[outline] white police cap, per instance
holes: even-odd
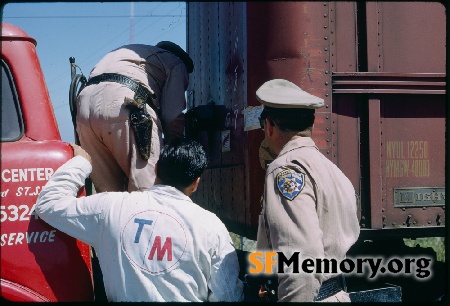
[[[265,106],[276,108],[299,108],[314,109],[322,107],[324,104],[324,100],[316,96],[309,94],[293,83],[283,79],[276,79],[265,82],[256,92],[256,98]]]

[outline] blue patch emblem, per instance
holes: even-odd
[[[283,197],[287,198],[289,200],[293,200],[302,190],[304,186],[304,174],[296,172],[292,170],[287,169],[280,172],[276,177],[278,190],[279,190]]]

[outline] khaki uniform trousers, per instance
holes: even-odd
[[[125,97],[134,98],[134,92],[122,84],[111,82],[101,82],[101,83],[88,86],[80,93],[77,102],[77,131],[81,145],[92,158],[93,169],[91,177],[97,192],[114,191],[141,191],[150,188],[154,183],[156,177],[155,172],[155,165],[158,159],[162,142],[162,130],[160,121],[152,108],[147,105],[147,109],[153,120],[153,125],[150,157],[148,161],[142,159],[137,149],[133,130],[130,125],[129,118],[129,110],[123,106]]]

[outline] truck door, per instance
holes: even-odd
[[[1,80],[2,84],[1,93],[2,97],[1,146],[1,230],[0,238],[1,246],[1,299],[13,301],[93,301],[93,295],[89,247],[47,224],[35,215],[34,208],[38,194],[56,169],[73,156],[71,147],[59,139],[45,140],[33,140],[27,130],[32,129],[38,134],[45,135],[48,119],[52,114],[42,113],[45,108],[41,106],[47,101],[35,101],[31,104],[20,99],[24,97],[18,89],[26,83],[29,90],[33,90],[34,72],[30,72],[24,80],[18,81],[18,75],[13,73],[11,64],[14,60],[2,42]],[[43,121],[39,126],[33,126],[31,116]],[[46,90],[45,85],[41,84],[41,90]],[[29,65],[27,69],[34,70]]]

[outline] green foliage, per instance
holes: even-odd
[[[404,239],[405,246],[406,245],[410,247],[415,247],[417,246],[425,248],[430,247],[436,252],[436,256],[438,261],[445,262],[445,238],[443,237],[429,237],[425,238],[409,239]]]

